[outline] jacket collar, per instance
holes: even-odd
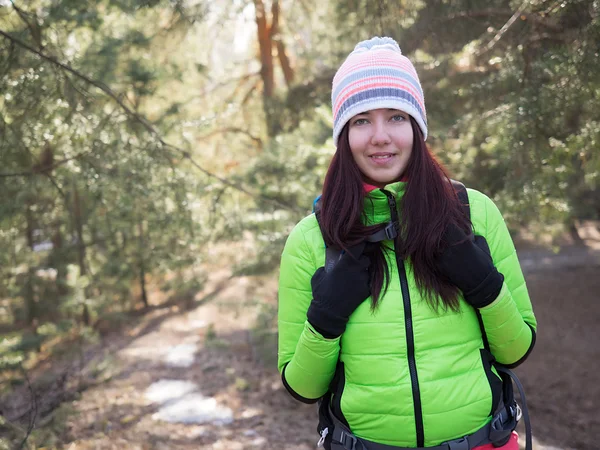
[[[383,188],[379,188],[372,190],[365,195],[364,208],[367,224],[375,224],[391,220],[390,219],[390,211],[388,202],[388,198],[384,192],[384,190],[392,194],[397,202],[403,197],[406,187],[406,181],[398,181],[387,185]]]

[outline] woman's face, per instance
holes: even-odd
[[[409,115],[399,110],[393,109],[376,109],[354,116],[349,122],[349,143],[353,157],[364,177],[364,181],[375,186],[382,187],[401,178],[405,171],[411,155],[414,137]]]

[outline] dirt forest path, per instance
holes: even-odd
[[[73,439],[68,449],[266,449],[308,450],[314,448],[313,406],[299,404],[284,391],[275,367],[276,343],[273,335],[263,335],[259,325],[262,313],[267,315],[276,304],[276,281],[271,277],[231,277],[227,271],[214,273],[204,292],[197,296],[196,306],[186,311],[176,307],[155,310],[129,332],[129,336],[107,341],[111,375],[108,381],[85,391],[75,405],[77,415],[70,419],[68,433]]]
[[[103,375],[106,381],[86,390],[73,404],[65,433],[70,443],[63,448],[71,450],[94,449],[234,449],[314,450],[317,439],[314,405],[304,405],[292,399],[284,390],[275,367],[276,341],[261,327],[261,321],[272,316],[276,303],[276,281],[271,277],[250,277],[232,278],[224,271],[215,273],[192,307],[186,310],[176,306],[155,309],[129,328],[127,335],[113,335],[104,342],[105,368]],[[597,438],[600,434],[600,386],[598,375],[600,371],[600,251],[573,247],[556,256],[544,250],[525,250],[520,254],[539,323],[539,331],[535,353],[517,371],[526,389],[537,450],[564,449],[598,450]]]

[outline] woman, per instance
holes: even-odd
[[[452,450],[486,449],[496,445],[507,450],[518,449],[516,432],[511,434],[516,418],[495,363],[515,367],[527,357],[535,341],[536,322],[511,237],[498,209],[485,194],[468,189],[469,217],[446,174],[426,148],[427,124],[423,94],[415,69],[392,38],[375,38],[359,43],[334,76],[332,94],[335,153],[325,179],[318,221],[314,213],[301,221],[291,232],[282,255],[279,292],[279,367],[285,387],[296,399],[309,403],[322,399],[319,428],[326,448],[378,450],[431,447]],[[326,248],[343,250],[336,265],[325,269]]]

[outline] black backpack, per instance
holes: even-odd
[[[532,437],[530,421],[523,386],[514,372],[501,364],[496,362],[491,353],[486,333],[480,311],[476,311],[482,335],[485,352],[489,353],[490,360],[501,378],[502,382],[502,397],[492,419],[490,439],[496,446],[501,446],[507,443],[513,430],[522,416],[525,422],[526,434],[526,450],[532,450]],[[319,424],[317,430],[321,436],[327,449],[330,442],[331,437],[327,438],[323,435],[324,430],[333,428],[333,421],[330,416],[330,410],[329,406],[334,388],[335,379],[329,390],[322,398],[319,403]],[[470,220],[470,205],[467,190],[463,183],[455,180],[450,180],[461,203],[465,216]],[[383,229],[365,239],[370,242],[376,242],[397,237],[398,230],[391,222]],[[341,250],[326,246],[325,271],[329,273],[341,257]],[[320,228],[321,195],[314,200],[313,210]],[[519,391],[522,408],[518,404],[514,396],[513,381]]]

